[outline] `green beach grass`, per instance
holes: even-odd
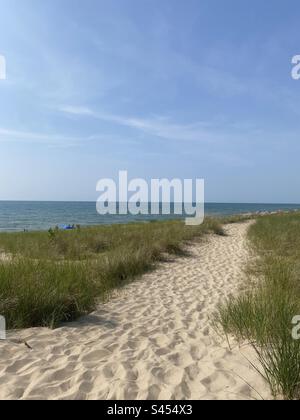
[[[56,327],[59,323],[73,320],[95,309],[98,303],[108,298],[111,291],[126,284],[147,271],[152,269],[169,254],[184,255],[186,242],[199,238],[208,233],[224,234],[220,220],[207,218],[201,226],[189,227],[182,222],[174,221],[83,228],[72,231],[62,231],[15,233],[0,233],[0,240],[0,291],[0,314],[5,316],[9,329],[44,326],[49,327]]]
[[[241,343],[247,341],[251,342],[257,353],[258,358],[263,369],[262,373],[270,385],[274,397],[282,397],[286,399],[300,399],[300,341],[292,338],[292,321],[293,317],[300,314],[300,213],[292,213],[260,217],[251,227],[249,231],[249,244],[253,252],[254,258],[247,271],[247,283],[239,296],[230,298],[226,303],[219,308],[217,319],[227,335],[234,335]]]

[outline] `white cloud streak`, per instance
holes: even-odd
[[[101,138],[97,136],[79,137],[75,137],[58,134],[47,134],[35,132],[14,130],[12,129],[0,128],[0,142],[3,143],[30,143],[41,144],[49,146],[64,147],[71,147],[89,141],[100,139]]]
[[[63,106],[59,109],[66,114],[85,117],[89,117],[126,127],[132,128],[153,136],[168,140],[181,141],[201,141],[205,140],[207,141],[212,140],[212,137],[207,129],[207,123],[199,122],[191,124],[177,124],[172,122],[166,118],[160,117],[145,119],[100,113],[86,107],[67,106]]]

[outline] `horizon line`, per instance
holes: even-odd
[[[41,200],[21,200],[11,199],[13,200],[5,199],[0,199],[0,203],[10,202],[15,203],[97,203],[97,200]],[[236,201],[232,202],[218,201],[206,201],[203,205],[210,204],[241,204],[252,205],[256,204],[261,205],[300,205],[300,203],[290,202],[250,202],[242,201],[240,202]],[[171,201],[170,204],[177,204],[181,202],[177,202]],[[169,204],[169,202],[164,202],[160,201],[159,204],[161,204],[165,203]],[[149,200],[148,204],[152,202],[150,201]],[[118,200],[116,203],[120,203]]]

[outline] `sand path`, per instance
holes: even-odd
[[[256,360],[251,348],[229,350],[226,341],[221,339],[211,327],[209,320],[218,302],[236,290],[242,275],[242,269],[247,259],[247,250],[245,244],[246,233],[249,223],[227,226],[228,237],[211,236],[203,242],[192,246],[192,256],[164,264],[156,271],[143,276],[141,280],[127,286],[120,294],[91,315],[57,330],[37,329],[26,330],[10,335],[8,341],[0,343],[0,398],[5,399],[242,399],[259,399],[258,391],[265,399],[270,397],[268,387],[247,359]],[[32,350],[14,340],[26,340]]]

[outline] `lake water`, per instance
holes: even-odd
[[[163,219],[178,218],[178,216],[136,216],[128,215],[124,216],[114,215],[110,215],[102,216],[97,213],[95,202],[22,202],[0,201],[0,231],[21,231],[25,229],[30,230],[46,230],[57,225],[66,224],[78,224],[83,226],[104,224],[125,223],[136,221],[146,221],[158,219]],[[230,215],[253,212],[264,211],[289,210],[300,209],[300,204],[235,204],[213,203],[208,203],[204,206],[206,215]]]

